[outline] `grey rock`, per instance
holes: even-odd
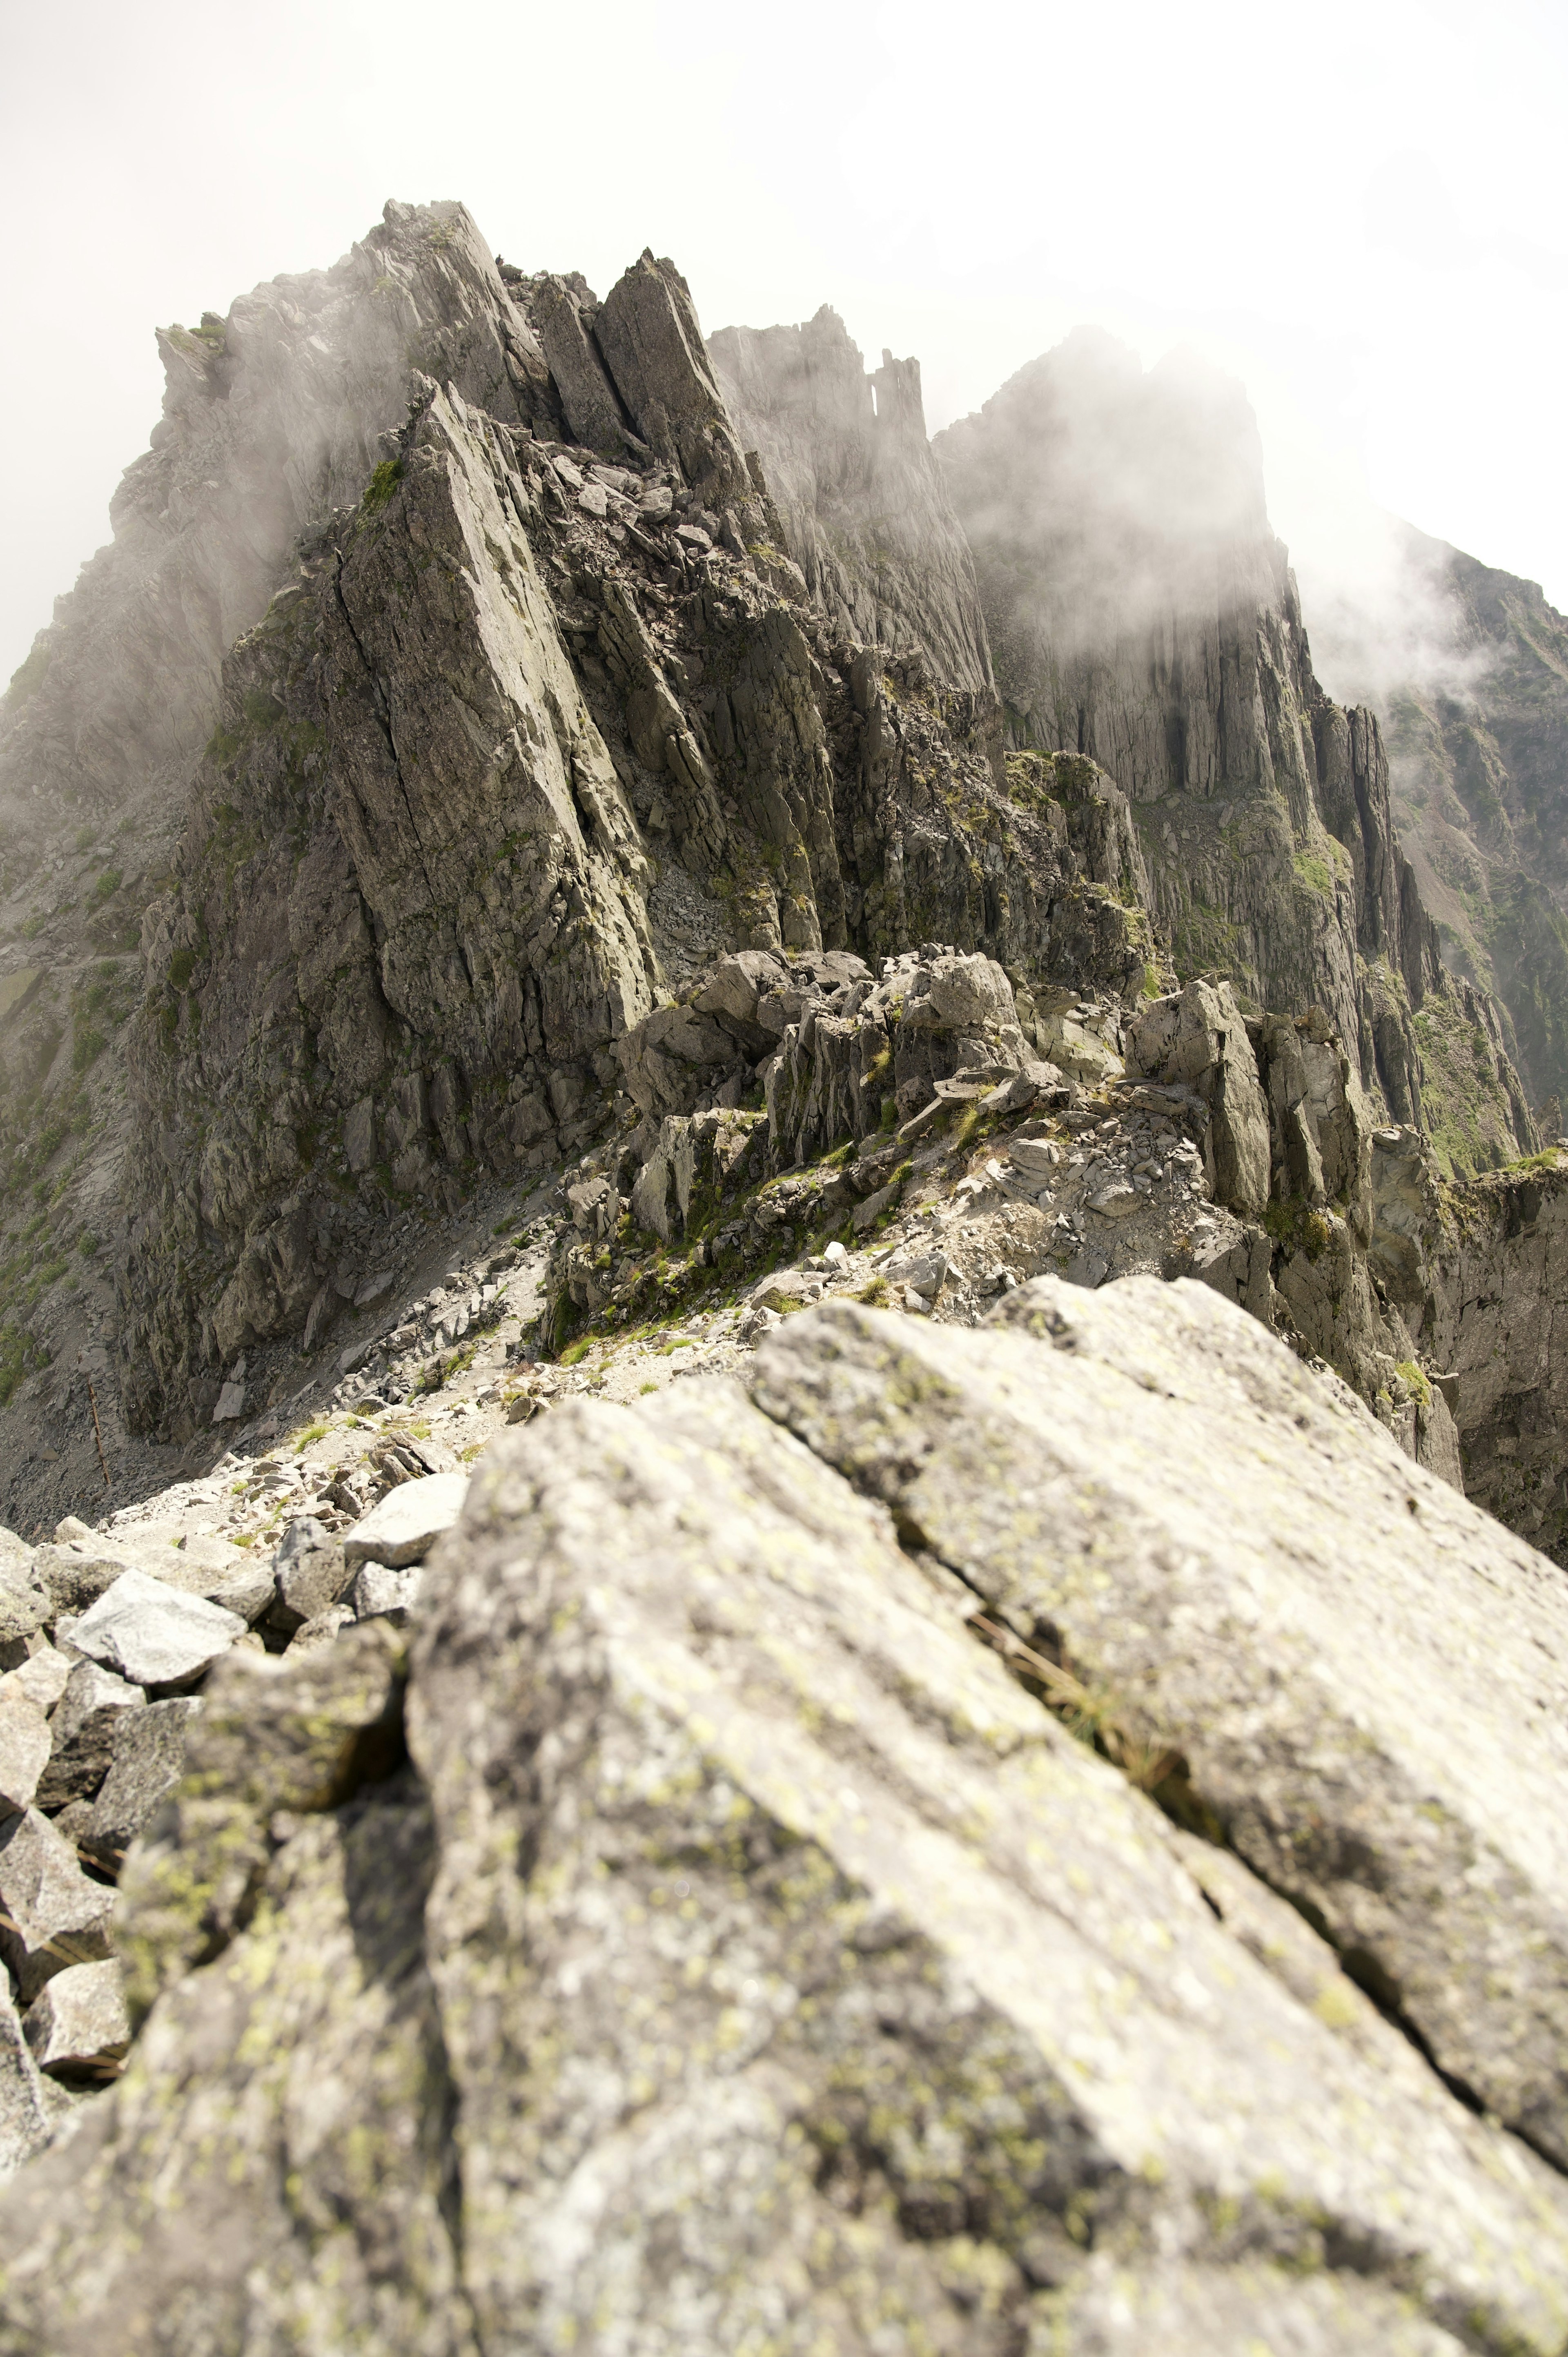
[[[0,1989],[0,2182],[11,2179],[23,2165],[46,2148],[51,2138],[53,2119],[50,2104],[8,1990]]]
[[[466,1471],[455,1471],[402,1483],[343,1535],[343,1554],[349,1570],[371,1561],[396,1568],[421,1563],[439,1536],[457,1519],[469,1480]]]
[[[115,1893],[82,1872],[72,1848],[36,1808],[0,1822],[0,1954],[9,1967],[21,2002],[29,2003],[52,1975],[70,1964],[101,1961],[111,1953],[110,1929]]]
[[[41,1545],[35,1555],[35,1574],[49,1596],[49,1620],[60,1614],[84,1614],[134,1563],[134,1549],[117,1541],[91,1539]]]
[[[1148,1003],[1136,1013],[1129,1027],[1129,1057],[1133,1069],[1166,1083],[1193,1086],[1211,1110],[1216,1200],[1260,1218],[1269,1200],[1271,1167],[1269,1115],[1242,1015],[1229,984],[1193,982],[1177,995]]]
[[[59,2077],[111,2075],[130,2043],[131,2029],[124,1996],[123,1968],[115,1958],[71,1966],[54,1975],[30,2007],[24,2025],[27,2044],[39,2068]]]
[[[0,1696],[11,1693],[22,1693],[47,1715],[52,1709],[65,1690],[73,1665],[71,1660],[48,1642],[0,1679]]]
[[[37,1790],[40,1807],[56,1810],[69,1801],[90,1798],[100,1787],[113,1755],[116,1730],[124,1715],[141,1709],[145,1698],[141,1684],[129,1682],[89,1658],[73,1666],[48,1728],[52,1745]]]
[[[972,557],[926,434],[918,363],[884,353],[882,367],[869,372],[837,314],[825,307],[803,327],[723,328],[709,342],[714,371],[746,447],[757,451],[789,551],[832,630],[870,646],[920,651],[937,680],[987,698],[993,691],[991,658]]]
[[[117,1945],[126,1961],[133,2015],[140,2018],[160,1989],[181,1977],[198,1959],[221,1951],[247,1910],[270,1849],[269,1826],[275,1812],[307,1813],[337,1807],[365,1780],[389,1772],[399,1749],[400,1642],[383,1621],[346,1630],[335,1643],[280,1657],[232,1652],[212,1672],[199,1714],[185,1722],[186,1774],[127,1857],[121,1878]]]
[[[54,1608],[50,1588],[38,1568],[35,1551],[7,1531],[0,1531],[0,1646],[15,1651],[18,1662],[23,1658],[26,1641],[54,1619]],[[7,1660],[7,1669],[16,1664]]]
[[[183,1775],[187,1730],[190,1720],[203,1706],[197,1697],[175,1697],[150,1703],[140,1710],[121,1713],[113,1720],[108,1769],[93,1800],[91,1813],[78,1839],[80,1846],[117,1867],[134,1840]]]
[[[1017,1169],[1030,1176],[1047,1179],[1055,1174],[1061,1161],[1061,1147],[1049,1139],[1024,1137],[1014,1137],[1007,1141],[1007,1158]]]
[[[593,337],[591,317],[598,307],[584,304],[568,282],[545,273],[532,285],[531,307],[545,357],[575,441],[586,447],[619,455],[637,445],[620,401]]]
[[[23,1810],[31,1805],[50,1755],[51,1733],[44,1710],[22,1690],[0,1688],[0,1813]]]
[[[970,1628],[981,1599],[924,1544],[922,1477],[962,1494],[941,1436],[960,1431],[935,1354],[973,1345],[965,1381],[1013,1404],[1049,1384],[1051,1447],[1094,1446],[1112,1469],[1141,1431],[1158,1450],[1155,1499],[1205,1457],[1227,1384],[1230,1453],[1295,1526],[1325,1511],[1312,1451],[1278,1446],[1268,1417],[1325,1416],[1359,1511],[1388,1470],[1423,1482],[1377,1427],[1202,1289],[1127,1286],[1068,1302],[1082,1342],[817,1311],[785,1322],[764,1347],[767,1397],[791,1370],[839,1385],[811,1437],[832,1453],[880,1416],[898,1518],[725,1383],[695,1382],[629,1411],[575,1400],[490,1452],[432,1573],[412,1671],[408,1730],[422,1787],[342,1799],[345,1737],[386,1727],[393,1641],[374,1622],[293,1669],[231,1657],[216,1671],[185,1784],[127,1864],[124,1906],[134,2015],[163,1988],[137,2063],[87,2141],[40,2163],[0,2202],[4,2329],[67,2357],[85,2357],[123,2314],[132,2357],[187,2357],[232,2340],[258,2277],[327,2351],[370,2328],[382,2345],[467,2357],[540,2317],[559,2343],[628,2330],[720,2357],[764,2334],[850,2349],[923,2343],[941,2357],[997,2357],[1020,2347],[1190,2348],[1206,2314],[1213,2347],[1440,2352],[1557,2352],[1568,2326],[1568,2198],[1555,2171],[1455,2093],[1341,1971],[1341,1959],[1235,1855],[1178,1833],[1137,1781],[1154,1768],[1112,1707],[1098,1722],[1121,1767],[1083,1745],[1024,1686]],[[1038,1442],[983,1458],[1001,1527],[1030,1523],[1042,1491]],[[1170,1389],[1162,1353],[1193,1319],[1219,1344]],[[1081,1319],[1116,1314],[1120,1377]],[[1223,1632],[1229,1653],[1271,1642],[1257,1616]],[[881,1372],[855,1353],[867,1332],[901,1355]],[[462,2173],[440,2177],[454,2117],[462,2120]],[[297,2232],[299,2201],[323,2203],[319,2233]]]
[[[427,1805],[406,1784],[347,1813],[305,1820],[267,1867],[263,1910],[279,1933],[265,1958],[250,1937],[170,1991],[119,2084],[91,2098],[71,2143],[34,2161],[10,2196],[0,2341],[59,2357],[153,2357],[239,2349],[256,2330],[256,2297],[270,2304],[286,2281],[289,2320],[261,2330],[316,2357],[366,2345],[425,2357],[476,2357],[451,2222],[451,2115],[434,1992],[422,1953],[423,1901],[435,1865]],[[124,2233],[97,2245],[105,2265],[91,2280],[74,2264],[84,2226],[114,2219]],[[210,2137],[190,2134],[192,2082],[170,2075],[198,2047]],[[308,2074],[287,2091],[257,2057],[309,2054]]]
[[[302,1518],[290,1525],[274,1556],[275,1598],[270,1618],[277,1628],[291,1631],[339,1600],[348,1584],[349,1574],[343,1546],[323,1524],[312,1518]]]
[[[137,1570],[125,1571],[78,1623],[70,1640],[76,1650],[116,1669],[134,1683],[150,1687],[189,1681],[222,1654],[246,1631],[242,1617]]]
[[[365,1563],[355,1578],[350,1598],[357,1621],[386,1617],[398,1626],[404,1624],[418,1600],[424,1576],[422,1566],[414,1565],[400,1571],[376,1560]]]
[[[662,457],[679,463],[688,481],[710,505],[751,501],[754,487],[711,366],[688,286],[673,264],[645,252],[607,295],[596,321],[596,339],[619,394],[640,436]]]
[[[876,1495],[1019,1634],[1060,1647],[1081,1681],[1115,1698],[1131,1742],[1180,1759],[1198,1807],[1268,1883],[1294,1899],[1403,2010],[1443,2068],[1552,2156],[1568,2155],[1568,2091],[1560,2062],[1568,2017],[1568,1955],[1555,1913],[1559,1682],[1568,1677],[1568,1603],[1554,1568],[1406,1458],[1348,1393],[1337,1399],[1262,1329],[1202,1286],[1133,1277],[1090,1295],[1038,1279],[999,1304],[988,1333],[909,1328],[846,1304],[789,1323],[758,1354],[752,1387],[761,1403]],[[920,1405],[891,1414],[889,1394]],[[1459,1752],[1444,1732],[1463,1721]]]
[[[1040,2302],[1035,2346],[1043,2351],[1069,2350],[1078,2357],[1458,2357],[1467,2343],[1420,2315],[1410,2298],[1345,2272],[1297,2277],[1262,2264],[1228,2270],[1174,2263],[1141,2271],[1107,2257],[1091,2262],[1080,2284]]]
[[[303,1655],[334,1643],[341,1631],[352,1623],[355,1615],[350,1602],[342,1601],[325,1608],[296,1629],[285,1650],[291,1661],[296,1661]]]

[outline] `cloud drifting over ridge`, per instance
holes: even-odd
[[[864,348],[919,354],[933,426],[965,414],[1081,320],[1128,339],[1147,362],[1179,343],[1242,380],[1261,422],[1272,515],[1308,579],[1331,575],[1333,540],[1371,499],[1568,598],[1568,488],[1551,463],[1568,327],[1568,251],[1552,177],[1566,70],[1563,24],[1535,0],[1505,0],[1486,14],[1412,0],[1326,0],[1311,20],[1209,0],[1176,16],[1141,0],[1118,12],[834,5],[805,0],[782,40],[770,21],[701,0],[642,8],[606,0],[588,40],[561,14],[479,1],[448,29],[399,0],[277,0],[263,43],[241,15],[164,0],[138,17],[91,0],[63,20],[36,16],[12,29],[0,135],[12,218],[33,225],[12,253],[11,327],[29,365],[8,373],[0,678],[104,532],[107,497],[157,413],[152,325],[219,308],[260,276],[330,263],[375,217],[385,196],[462,195],[491,241],[526,266],[582,267],[602,288],[646,241],[682,262],[707,323],[802,318],[831,301]]]

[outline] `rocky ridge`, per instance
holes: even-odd
[[[46,1415],[110,1493],[67,1519],[54,1467],[16,1464],[0,1564],[0,2349],[295,2352],[924,2347],[958,2352],[1568,2349],[1560,1845],[1565,1498],[1555,1340],[1564,1158],[1540,1152],[1491,1002],[1447,979],[1395,833],[1377,723],[1321,695],[1244,437],[1172,453],[1166,385],[1102,404],[1133,489],[1109,531],[1061,457],[1074,360],[1033,371],[933,462],[909,363],[866,377],[836,321],[704,342],[679,272],[644,253],[602,303],[580,278],[494,264],[459,208],[400,209],[328,281],[339,340],[388,280],[442,324],[375,347],[347,485],[313,459],[276,580],[222,661],[209,732],[142,915],[139,1004],[67,1083],[58,1040],[27,1109],[99,1124],[48,1145],[11,1243],[40,1291],[11,1427]],[[1505,1168],[1466,1181],[1434,1105],[1464,1034]],[[116,1297],[83,1319],[38,1238],[75,1249],[88,1200],[113,1207]],[[1003,565],[983,491],[1022,431],[1023,610],[993,623]],[[93,645],[91,603],[62,619],[43,686]],[[54,909],[46,945],[69,977],[80,912]],[[1040,608],[1053,566],[1091,596]]]

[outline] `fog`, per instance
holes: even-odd
[[[1111,331],[1152,366],[1175,349],[1243,383],[1258,420],[1271,519],[1293,548],[1326,684],[1354,687],[1343,618],[1378,602],[1391,513],[1533,579],[1568,606],[1568,479],[1556,462],[1568,249],[1553,171],[1568,54],[1562,12],[1516,0],[1480,12],[1448,0],[1326,0],[1309,16],[1207,0],[1177,13],[1140,1],[1114,11],[800,5],[787,21],[694,0],[632,6],[607,0],[580,31],[569,13],[481,1],[447,19],[395,0],[278,0],[264,13],[169,0],[133,12],[86,0],[70,12],[8,12],[0,104],[0,168],[7,201],[7,366],[0,383],[8,464],[0,485],[0,680],[107,531],[107,499],[158,414],[154,324],[194,320],[265,276],[331,262],[377,217],[385,197],[462,196],[493,245],[527,267],[579,267],[603,290],[646,242],[681,262],[706,324],[800,319],[832,303],[864,350],[918,354],[933,428],[974,410],[1023,365],[1083,322]]]

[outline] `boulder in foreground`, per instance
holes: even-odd
[[[1014,1296],[1010,1328],[971,1335],[840,1308],[791,1318],[760,1353],[754,1391],[696,1380],[633,1410],[574,1400],[493,1449],[427,1569],[406,1702],[411,1765],[367,1762],[364,1731],[386,1726],[393,1639],[378,1621],[293,1665],[232,1657],[191,1727],[188,1772],[126,1864],[134,1985],[157,1996],[118,2088],[0,2199],[0,2352],[331,2352],[358,2344],[448,2356],[680,2347],[685,2357],[924,2348],[940,2357],[1359,2352],[1560,2352],[1568,2333],[1568,2189],[1522,2137],[1469,2107],[1363,1987],[1384,1948],[1326,1940],[1255,1871],[1239,1780],[1252,1722],[1258,1825],[1291,1827],[1294,1793],[1355,1795],[1360,1853],[1384,1861],[1383,1942],[1410,1938],[1400,1877],[1426,1710],[1478,1786],[1463,1824],[1483,1857],[1495,1723],[1473,1697],[1474,1633],[1489,1608],[1501,1679],[1557,1626],[1547,1566],[1402,1457],[1365,1415],[1207,1290],[1128,1284],[1092,1297],[1047,1282]],[[1458,1910],[1437,1905],[1412,1990],[1441,2021],[1445,1972],[1479,2050],[1533,2057],[1550,2023],[1551,1949],[1487,1999]],[[1532,1926],[1568,1792],[1547,1738],[1522,1755],[1509,1889]],[[1348,1515],[1367,1577],[1360,1657],[1327,1646],[1308,1608],[1333,1587]],[[1533,2068],[1531,2136],[1553,2133],[1550,2073]],[[1348,1679],[1367,1736],[1347,1754],[1337,1687]],[[1351,1836],[1330,1816],[1321,1836],[1343,1866]],[[1359,1887],[1347,1871],[1323,1889],[1346,1911]]]

